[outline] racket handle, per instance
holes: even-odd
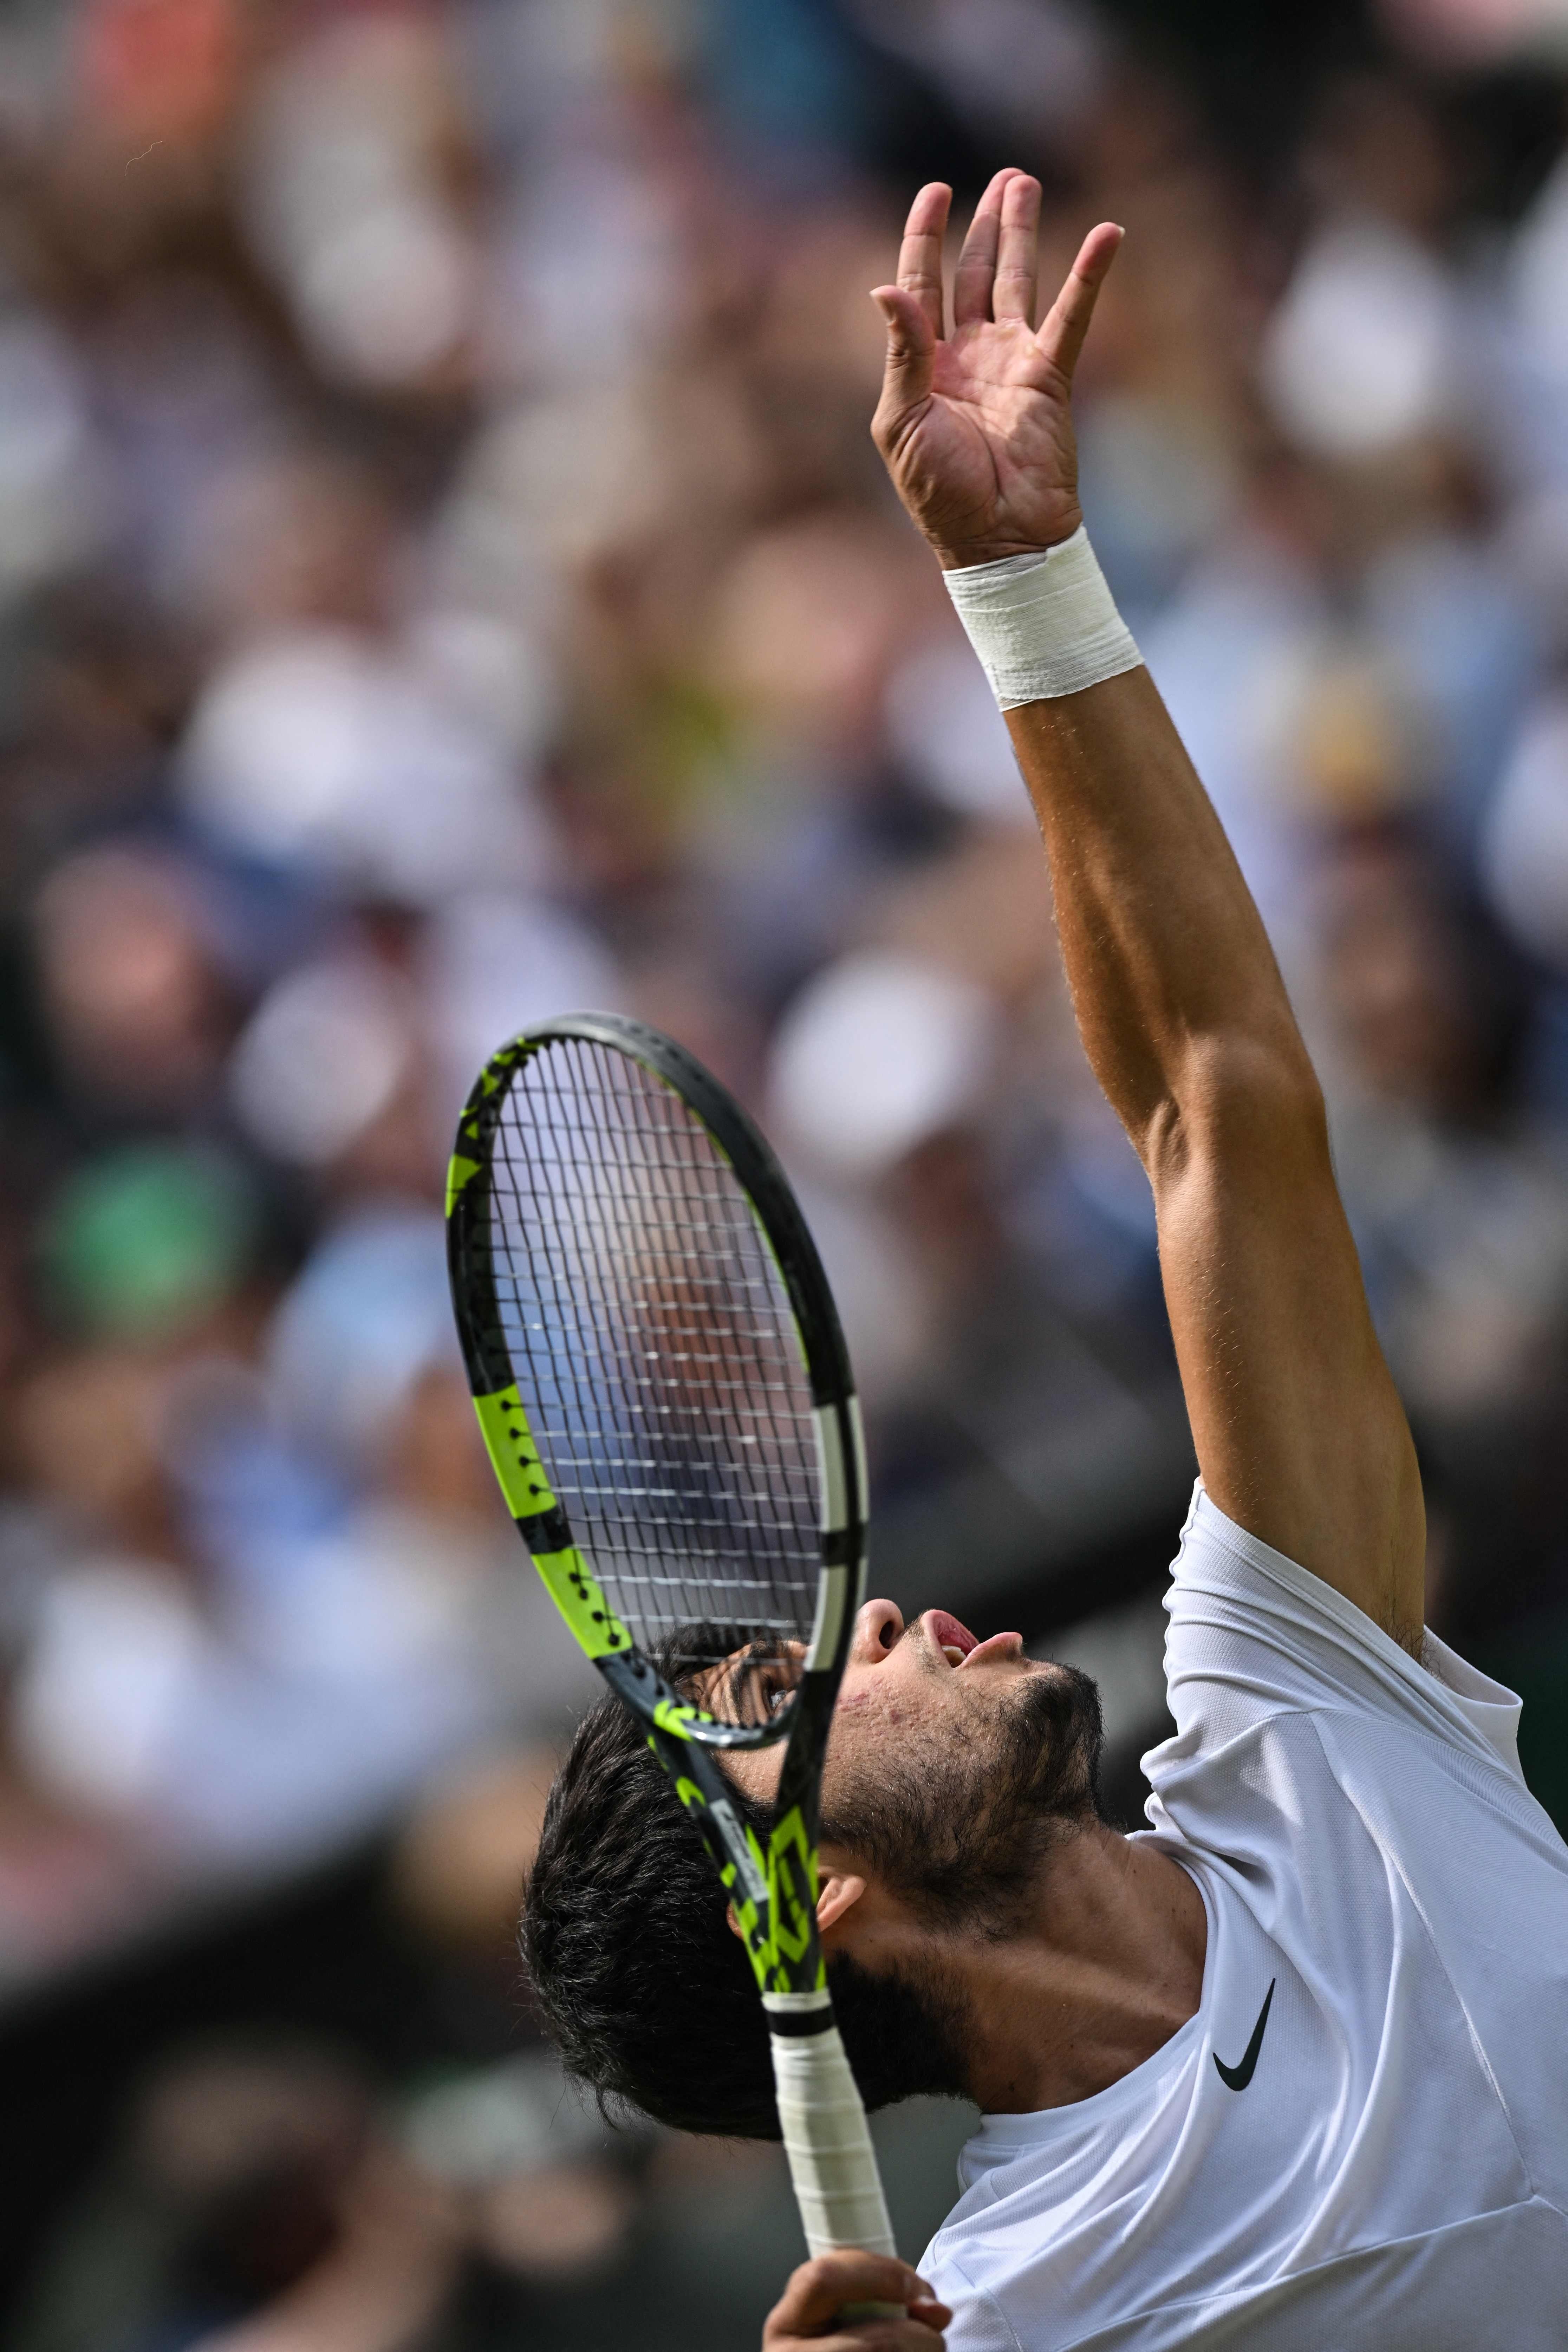
[[[809,2251],[814,2255],[847,2246],[893,2256],[896,2250],[865,2111],[831,2011],[823,2030],[770,2034],[777,2103],[785,2151]],[[765,1997],[770,2009],[801,2003],[790,2023],[827,2009],[825,2001],[788,1995]]]

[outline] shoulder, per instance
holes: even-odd
[[[1166,1601],[1170,1622],[1166,1644],[1167,1689],[1179,1742],[1206,1753],[1273,1717],[1323,1709],[1423,1733],[1521,1780],[1516,1742],[1521,1705],[1514,1694],[1479,1672],[1427,1632],[1415,1656],[1337,1588],[1239,1526],[1215,1506],[1199,1482],[1185,1522]]]

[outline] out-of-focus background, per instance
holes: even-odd
[[[511,1927],[552,1758],[591,1686],[524,1566],[483,1462],[450,1338],[437,1192],[454,1110],[483,1055],[534,1016],[617,1005],[676,1032],[761,1114],[795,1175],[841,1298],[872,1426],[876,1590],[1024,1632],[1102,1677],[1110,1806],[1138,1818],[1138,1754],[1163,1728],[1159,1593],[1193,1469],[1161,1303],[1147,1190],[1073,1043],[1037,849],[999,719],[867,439],[882,339],[871,304],[914,184],[949,176],[963,213],[998,163],[1042,175],[1048,278],[1100,216],[1129,226],[1079,377],[1084,504],[1105,569],[1232,832],[1318,1055],[1380,1328],[1416,1427],[1431,1499],[1430,1622],[1522,1692],[1532,1785],[1568,1818],[1568,6],[1550,0],[9,0],[0,28],[0,2019],[7,2345],[30,2352],[497,2352],[504,2345],[743,2352],[800,2242],[775,2154],[609,2129],[561,2083],[519,1986]],[[927,2104],[879,2126],[902,2242],[913,2253],[947,2204],[964,2111]]]

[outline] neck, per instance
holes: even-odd
[[[970,2093],[983,2111],[1020,2113],[1068,2104],[1104,2090],[1155,2053],[1198,2008],[1208,1931],[1203,1898],[1191,1876],[1166,1855],[1096,1823],[1054,1850],[1036,1909],[1017,1934],[995,1945],[966,1943],[955,1970],[969,2019]]]
[[[861,1958],[868,1967],[894,1965],[910,1977],[936,1979],[960,2016],[966,2092],[984,2112],[1023,2113],[1069,2104],[1107,2088],[1152,2054],[1194,2013],[1201,1997],[1207,1930],[1203,1897],[1188,1874],[1159,1850],[1135,1843],[1096,1822],[1051,1849],[1037,1895],[1014,1931],[994,1940],[922,1928],[888,1916]]]

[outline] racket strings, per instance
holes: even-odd
[[[786,1290],[745,1192],[704,1126],[677,1094],[629,1056],[598,1043],[567,1038],[536,1050],[514,1079],[497,1127],[490,1175],[491,1255],[499,1320],[548,1478],[605,1592],[640,1645],[688,1675],[744,1642],[770,1663],[749,1710],[773,1704],[782,1670],[798,1672],[798,1646],[809,1633],[820,1568],[817,1457],[809,1390]]]

